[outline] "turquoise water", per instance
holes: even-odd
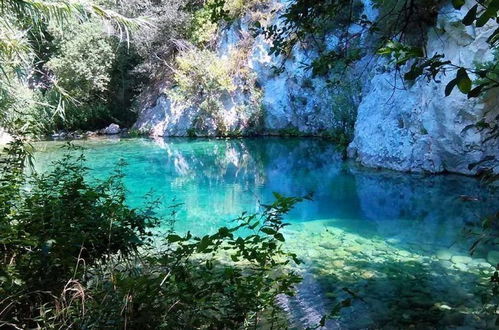
[[[125,168],[125,184],[129,191],[129,205],[136,207],[143,205],[145,195],[151,191],[161,201],[157,215],[168,218],[173,204],[181,203],[175,229],[200,234],[212,232],[244,211],[257,212],[261,203],[272,201],[272,191],[295,197],[313,192],[314,200],[301,203],[288,217],[287,248],[298,253],[305,262],[300,269],[304,277],[296,298],[282,298],[281,303],[289,313],[290,319],[297,328],[313,325],[339,300],[349,297],[353,291],[359,298],[354,299],[352,307],[343,309],[339,319],[328,322],[328,328],[405,328],[415,324],[418,328],[464,326],[483,328],[492,325],[492,315],[483,312],[482,296],[489,294],[487,282],[493,270],[484,248],[470,259],[468,249],[472,242],[463,236],[462,228],[499,208],[496,197],[475,179],[456,175],[439,176],[401,173],[363,168],[353,162],[343,161],[334,146],[324,140],[264,138],[228,140],[224,139],[117,139],[77,141],[84,146],[92,178],[103,178],[114,170],[119,160],[124,159],[128,164]],[[36,162],[39,170],[45,171],[51,162],[62,155],[61,142],[43,142],[37,144]],[[479,201],[465,201],[462,195],[474,197]]]

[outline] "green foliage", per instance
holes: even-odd
[[[145,137],[148,135],[143,132],[139,130],[135,129],[131,129],[127,131],[127,137],[134,138]]]
[[[41,92],[30,88],[18,80],[14,80],[6,82],[0,79],[0,123],[5,127],[10,129],[15,127],[17,132],[23,134],[42,134],[53,127],[51,106],[47,103],[45,98]]]
[[[44,108],[42,112],[61,111],[66,101],[74,99],[58,86],[53,84],[51,77],[41,69],[46,61],[50,58],[52,49],[51,37],[47,32],[47,26],[51,23],[60,31],[64,25],[71,21],[77,25],[93,18],[106,21],[116,30],[118,35],[125,38],[131,29],[147,24],[141,19],[128,19],[113,11],[105,9],[97,4],[89,2],[60,0],[56,1],[34,0],[4,0],[0,2],[3,14],[0,18],[0,98],[0,112],[3,116],[0,120],[14,116],[19,110],[16,106],[17,102],[10,102],[9,100],[19,99],[18,95],[11,95],[17,92],[19,84],[34,91],[32,99],[24,98],[28,103],[37,105],[35,113],[29,115],[35,118],[40,107]],[[26,131],[26,122],[20,126],[9,119],[1,124],[5,126],[18,125],[10,129]],[[52,84],[49,99],[41,101],[39,94],[44,92]],[[54,103],[50,103],[51,99],[56,99]]]
[[[212,13],[209,7],[205,6],[194,13],[191,25],[190,37],[189,39],[196,45],[201,46],[205,46],[209,44],[214,38],[218,30],[218,24],[212,21]]]
[[[286,254],[282,249],[284,238],[280,232],[285,224],[282,219],[282,215],[288,212],[299,199],[276,196],[277,200],[273,204],[265,206],[262,214],[256,215],[244,214],[236,220],[236,226],[220,228],[215,234],[195,238],[189,233],[182,235],[171,233],[166,238],[166,246],[161,252],[148,256],[147,262],[130,268],[121,269],[117,272],[103,273],[103,278],[95,282],[99,285],[93,290],[95,297],[92,301],[90,310],[98,311],[109,306],[116,306],[111,317],[92,317],[97,323],[91,324],[98,328],[104,327],[111,320],[117,320],[120,328],[126,321],[131,328],[138,327],[180,329],[208,328],[217,329],[227,328],[232,329],[259,323],[260,319],[265,318],[268,323],[276,323],[277,309],[275,302],[278,294],[293,294],[293,286],[301,280],[286,267],[292,261],[298,262],[295,255]],[[249,231],[249,235],[237,236],[237,231]],[[123,314],[121,307],[126,300],[129,305]],[[110,290],[109,280],[113,285]]]
[[[178,88],[174,92],[173,96],[183,102],[187,102],[199,106],[200,112],[195,120],[195,129],[203,133],[206,120],[211,119],[215,121],[219,131],[223,133],[226,130],[222,113],[223,106],[220,100],[223,96],[232,93],[237,89],[234,83],[229,62],[220,58],[214,53],[208,50],[201,50],[193,49],[183,53],[177,57],[177,67],[174,78]]]
[[[2,301],[4,315],[0,319],[18,323],[21,327],[32,327],[37,318],[42,316],[45,306],[64,290],[65,285],[72,279],[83,279],[88,269],[118,253],[124,257],[129,256],[141,246],[149,242],[150,233],[149,229],[157,224],[157,220],[142,212],[128,208],[125,204],[125,191],[121,182],[121,173],[117,172],[107,180],[92,186],[85,180],[86,170],[82,157],[75,158],[69,154],[54,164],[54,169],[46,175],[34,175],[27,179],[23,170],[24,154],[19,152],[19,145],[14,145],[8,151],[9,156],[2,170],[0,181],[0,207],[3,211],[0,220],[2,228],[2,258],[0,266],[1,291],[3,297],[10,297],[9,301]]]
[[[418,51],[417,48],[391,42],[385,48],[380,49],[380,54],[385,54],[395,57],[397,65],[405,64],[409,59],[414,61],[409,71],[405,73],[404,78],[409,81],[413,81],[422,76],[435,81],[438,74],[443,71],[455,71],[455,78],[448,82],[445,89],[445,96],[449,96],[456,87],[469,98],[479,97],[489,90],[494,88],[499,87],[499,83],[497,79],[496,60],[492,63],[482,64],[477,64],[477,68],[468,68],[456,65],[449,61],[444,61],[444,54],[436,54],[429,58],[423,55],[423,49]],[[499,1],[494,0],[480,2],[469,9],[461,22],[465,26],[471,26],[482,27],[489,22],[497,18],[499,14]],[[492,32],[487,41],[494,50],[499,38],[499,27]],[[452,2],[455,9],[461,9],[466,2],[463,0],[455,0]],[[470,74],[477,75],[479,78],[474,87]],[[403,54],[402,61],[398,61],[399,54]],[[389,46],[394,44],[396,47]]]
[[[241,129],[254,130],[259,129],[260,113],[260,105],[261,91],[256,87],[255,76],[245,65],[250,48],[246,47],[247,43],[242,42],[238,48],[231,52],[227,58],[221,58],[208,49],[201,50],[196,48],[192,48],[183,52],[177,57],[174,77],[175,87],[170,93],[171,97],[180,102],[185,106],[195,106],[200,110],[194,120],[194,128],[197,133],[203,134],[210,125],[205,125],[209,122],[215,124],[218,136],[226,136],[229,132],[224,115],[224,107],[222,100],[231,98],[237,90],[244,92],[249,96],[247,101],[241,104],[237,104],[237,109],[247,120],[246,126]]]
[[[148,328],[152,329],[205,328],[241,328],[251,324],[257,326],[262,320],[275,326],[280,320],[276,299],[279,294],[291,295],[300,279],[290,268],[291,263],[300,263],[296,256],[283,251],[284,237],[280,231],[287,225],[282,218],[302,198],[288,198],[275,194],[275,202],[264,206],[261,214],[242,214],[231,227],[220,228],[216,233],[202,237],[194,237],[190,233],[179,234],[170,229],[166,237],[162,237],[158,219],[153,216],[154,203],[142,210],[131,209],[126,204],[126,192],[121,181],[122,175],[118,169],[110,178],[100,182],[88,183],[84,158],[71,146],[68,154],[55,164],[50,173],[28,175],[23,166],[28,154],[19,140],[6,149],[0,180],[0,227],[2,231],[0,269],[0,326],[27,328]]]
[[[181,54],[177,59],[177,68],[174,78],[179,90],[179,96],[186,100],[192,98],[198,98],[206,95],[215,97],[224,92],[233,92],[236,88],[232,78],[230,64],[226,61],[218,57],[215,53],[208,50],[202,50],[192,49]]]
[[[209,12],[210,16],[210,20],[214,23],[219,23],[219,21],[224,20],[230,22],[242,16],[259,5],[268,2],[268,0],[208,0],[205,4],[204,9]]]
[[[191,129],[190,127],[187,131],[187,136],[191,138],[193,138],[197,137],[196,130],[196,129],[191,127]]]
[[[304,132],[303,134],[298,128],[294,127],[288,127],[290,128],[281,129],[277,131],[277,135],[279,136],[292,137],[297,137],[304,136]]]
[[[105,39],[100,23],[96,22],[87,22],[77,25],[72,25],[69,30],[60,31],[54,30],[58,39],[55,44],[59,44],[57,53],[47,64],[48,69],[52,71],[57,78],[58,84],[69,92],[81,102],[87,102],[92,99],[101,95],[108,89],[108,85],[110,81],[110,72],[115,56],[114,50],[109,39]]]
[[[63,90],[75,100],[65,103],[62,111],[57,112],[55,118],[55,127],[73,130],[81,129],[85,130],[101,128],[113,122],[125,126],[132,125],[136,115],[130,110],[133,98],[136,94],[135,87],[138,83],[131,72],[138,63],[138,57],[132,48],[128,48],[113,37],[105,34],[100,23],[95,21],[88,21],[80,25],[72,24],[62,32],[52,27],[51,32],[54,37],[53,44],[58,47],[45,66],[47,71],[54,75],[55,86]],[[55,104],[60,101],[54,95],[54,86],[46,92],[47,102]]]
[[[336,144],[341,151],[345,154],[348,146],[352,141],[354,136],[354,128],[357,115],[357,108],[350,95],[346,93],[341,92],[333,97],[333,112],[337,123],[335,127],[321,134],[323,138],[330,140]]]
[[[384,55],[391,56],[396,65],[404,65],[410,60],[414,58],[423,56],[422,48],[416,47],[412,47],[401,43],[396,41],[389,41],[383,47],[379,49],[377,53],[380,55]]]
[[[370,27],[370,31],[378,35],[382,43],[398,41],[409,47],[415,47],[419,48],[424,47],[427,39],[427,28],[435,25],[438,12],[444,1],[440,0],[405,0],[401,1],[395,0],[375,0],[374,5],[379,11],[379,17]]]

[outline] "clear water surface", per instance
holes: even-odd
[[[492,317],[483,312],[482,296],[489,294],[487,283],[493,268],[487,260],[487,250],[479,251],[470,259],[468,251],[471,241],[462,234],[462,228],[477,221],[481,217],[499,209],[497,198],[476,179],[457,175],[432,175],[400,173],[384,170],[367,169],[348,161],[343,161],[333,145],[324,140],[266,138],[244,139],[117,139],[82,140],[75,143],[84,146],[92,178],[104,178],[115,169],[121,158],[129,164],[125,167],[125,183],[129,191],[129,204],[135,208],[143,205],[145,195],[152,191],[161,202],[157,215],[168,217],[173,204],[184,203],[177,217],[176,230],[207,234],[226,224],[244,211],[257,212],[261,203],[272,201],[273,191],[290,196],[301,196],[313,191],[315,199],[301,203],[288,217],[287,246],[305,261],[300,270],[304,278],[295,298],[281,300],[294,326],[300,328],[313,325],[339,301],[356,294],[352,307],[343,309],[339,319],[328,322],[327,328],[361,329],[366,328],[444,328],[462,326],[473,328],[493,327]],[[39,170],[48,170],[51,161],[61,158],[63,142],[37,142],[36,162]],[[470,196],[479,201],[472,201],[462,196]]]

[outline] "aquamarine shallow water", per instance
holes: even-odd
[[[297,298],[281,300],[295,326],[301,328],[314,323],[334,305],[338,299],[348,297],[344,287],[358,294],[362,299],[355,299],[353,306],[342,311],[340,320],[327,323],[329,328],[360,328],[401,327],[417,325],[486,327],[491,321],[481,310],[481,295],[488,293],[485,284],[493,269],[484,250],[469,259],[468,249],[471,243],[462,236],[462,227],[498,209],[497,198],[476,179],[457,175],[438,176],[366,169],[352,162],[343,161],[333,145],[324,140],[266,138],[244,139],[117,139],[77,141],[84,147],[91,178],[96,179],[104,178],[115,169],[119,160],[124,159],[128,164],[124,169],[129,205],[136,207],[143,205],[145,195],[152,191],[161,202],[157,212],[159,216],[169,217],[171,204],[181,203],[175,229],[182,232],[188,230],[197,234],[213,232],[244,211],[257,212],[261,202],[272,201],[272,192],[290,196],[300,196],[312,192],[315,199],[300,204],[287,218],[292,225],[286,232],[288,248],[298,253],[305,262],[301,269],[304,277]],[[37,142],[36,164],[40,171],[48,170],[51,161],[61,158],[63,142]],[[479,202],[463,201],[462,195],[478,198]]]

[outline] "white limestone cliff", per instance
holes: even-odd
[[[366,166],[386,168],[402,171],[441,173],[448,172],[475,174],[483,168],[491,168],[499,173],[499,141],[488,137],[487,132],[474,126],[484,115],[490,122],[499,115],[499,93],[489,93],[486,98],[468,99],[456,89],[449,97],[444,96],[445,85],[454,77],[452,73],[440,74],[435,82],[422,79],[410,86],[393,69],[393,65],[373,54],[366,54],[348,74],[339,78],[346,85],[360,84],[351,89],[350,101],[357,109],[354,138],[348,149],[348,155]],[[256,88],[261,94],[259,107],[248,101],[250,96],[240,89],[223,97],[221,115],[224,127],[229,131],[237,131],[245,135],[248,124],[256,116],[262,117],[256,134],[275,134],[282,130],[291,128],[306,134],[319,135],[340,126],[338,115],[346,105],[338,103],[335,97],[342,89],[329,84],[330,77],[314,77],[304,64],[309,64],[319,55],[312,45],[297,45],[286,59],[268,55],[270,44],[262,36],[251,38],[251,50],[245,64],[255,75]],[[457,65],[469,67],[492,59],[493,55],[486,41],[492,27],[475,28],[466,27],[459,23],[466,10],[456,11],[448,4],[441,9],[436,25],[429,33],[427,48],[430,54],[440,53]],[[142,110],[135,127],[156,136],[187,136],[200,112],[196,105],[182,103],[171,98],[167,92],[158,96],[155,104]],[[225,58],[240,47],[242,41],[248,41],[250,19],[248,15],[233,23],[221,33],[217,48],[218,57]],[[209,118],[203,122],[203,135],[214,136],[218,134],[217,122]],[[363,13],[371,20],[376,17],[376,12],[366,0]],[[325,37],[324,44],[332,50],[337,42],[333,34]],[[272,2],[271,7],[276,8],[284,4],[277,0]],[[274,70],[282,64],[282,71]],[[254,126],[250,134],[255,134]]]

